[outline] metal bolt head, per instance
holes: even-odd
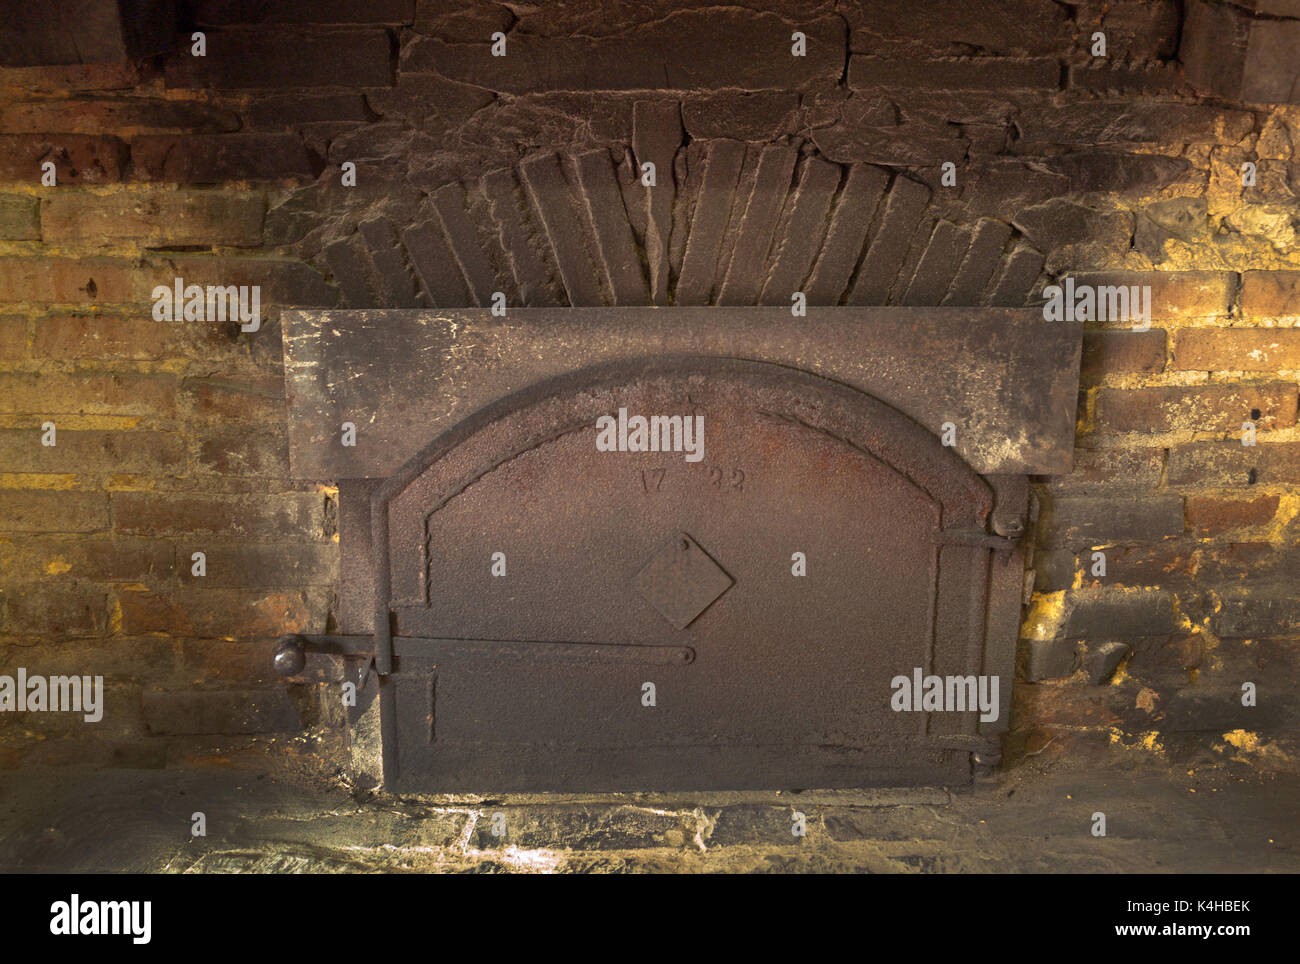
[[[273,666],[278,674],[285,677],[297,675],[305,668],[305,652],[298,637],[289,636],[281,640],[273,657]]]

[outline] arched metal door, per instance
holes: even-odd
[[[392,789],[434,791],[720,789],[961,783],[969,779],[969,753],[979,745],[975,713],[896,712],[890,704],[892,678],[910,673],[981,674],[992,539],[984,533],[993,497],[988,484],[929,433],[895,410],[855,390],[797,370],[745,360],[685,357],[585,370],[504,399],[439,437],[378,489],[373,499],[377,664],[385,674],[381,691],[386,784]],[[624,415],[703,417],[703,452],[600,450],[597,419]]]

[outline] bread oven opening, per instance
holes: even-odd
[[[399,792],[630,791],[961,785],[996,766],[1009,711],[1030,509],[1027,476],[1069,469],[1079,354],[1078,326],[1046,324],[1034,311],[820,308],[797,330],[781,309],[648,309],[519,309],[504,321],[484,311],[293,312],[285,321],[294,474],[339,482],[342,567],[337,634],[282,639],[276,669],[292,678],[312,660],[343,659],[357,692],[350,714],[354,764],[360,774]]]

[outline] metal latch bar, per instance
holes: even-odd
[[[426,646],[449,657],[465,655],[495,659],[512,659],[557,662],[615,662],[684,665],[694,662],[695,652],[692,647],[559,641],[513,640],[397,636],[392,638],[394,646],[413,645]],[[292,634],[280,638],[273,659],[274,668],[282,676],[295,676],[304,669],[307,652],[370,658],[375,654],[375,637],[366,635],[310,635]]]

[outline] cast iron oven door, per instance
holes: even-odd
[[[339,654],[361,690],[349,714],[355,775],[404,792],[576,791],[810,788],[965,784],[996,765],[1007,722],[1026,562],[1027,477],[1070,471],[1082,330],[1077,324],[1046,323],[1036,310],[817,308],[793,326],[788,308],[512,309],[507,319],[476,309],[285,312],[283,320],[291,461],[295,478],[337,481],[341,562],[336,635],[288,637],[275,657],[283,675],[320,680]],[[703,421],[701,453],[679,436],[672,451],[606,451],[597,445],[603,415]],[[901,703],[897,678],[963,681],[943,694],[966,694],[982,678],[983,705]]]
[[[394,671],[381,684],[386,784],[395,790],[610,790],[942,784],[969,780],[969,751],[979,746],[977,712],[924,714],[891,710],[891,678],[912,673],[983,674],[986,595],[996,539],[983,536],[993,497],[989,485],[927,431],[893,409],[851,388],[782,366],[730,359],[673,358],[590,369],[506,398],[439,437],[378,489],[372,500],[373,558],[378,559],[376,661],[382,673],[391,647]],[[704,416],[704,458],[691,463],[683,452],[598,452],[596,419],[626,413]],[[796,576],[798,552],[810,575]]]

